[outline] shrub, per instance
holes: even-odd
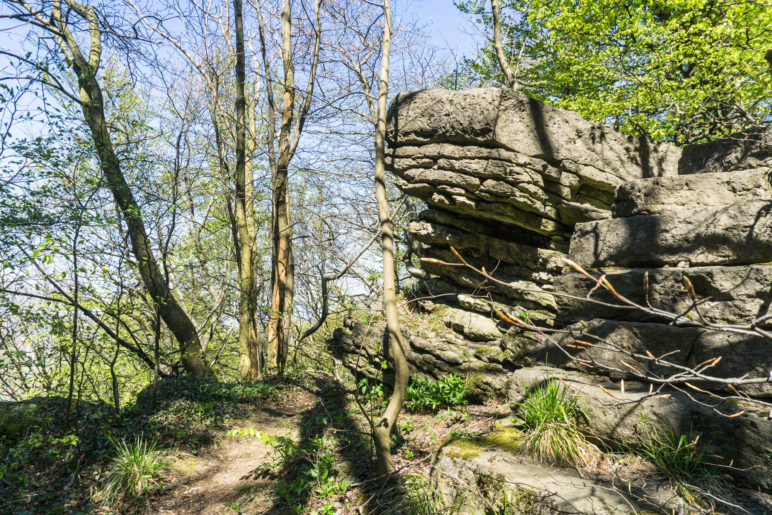
[[[451,374],[433,382],[425,378],[413,379],[407,389],[405,400],[405,408],[410,411],[435,411],[441,408],[457,406],[465,403],[466,392],[464,379],[456,374]]]
[[[158,488],[162,470],[165,465],[156,449],[156,441],[149,441],[138,435],[132,443],[128,443],[123,439],[112,442],[116,450],[117,455],[113,458],[104,489],[104,496],[106,501],[113,505],[126,501],[131,502],[141,500],[143,496],[151,493]]]
[[[575,397],[571,396],[567,388],[554,379],[550,379],[527,393],[525,400],[517,405],[518,417],[517,424],[526,430],[526,436],[522,447],[524,451],[538,459],[573,465],[593,463],[598,450],[587,441],[580,428],[587,418],[577,403]]]

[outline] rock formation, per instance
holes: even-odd
[[[710,391],[726,394],[730,387],[705,381],[692,385],[699,390],[649,397],[649,384],[639,383],[618,364],[624,355],[668,354],[670,368],[655,360],[639,360],[639,373],[672,374],[672,366],[692,367],[721,356],[709,373],[720,378],[758,377],[763,380],[739,388],[738,398],[744,395],[772,401],[772,340],[746,332],[689,326],[695,316],[710,324],[771,326],[772,277],[772,159],[769,133],[761,130],[683,149],[630,137],[507,89],[473,89],[465,91],[429,90],[399,94],[391,105],[388,118],[389,168],[399,189],[426,202],[427,207],[407,228],[415,253],[425,260],[410,270],[416,281],[413,303],[418,312],[403,325],[410,344],[407,354],[413,373],[436,377],[452,372],[466,376],[469,389],[499,391],[516,403],[532,385],[548,376],[558,377],[586,399],[586,409],[594,413],[596,433],[610,439],[630,439],[645,416],[654,424],[698,429],[712,453],[739,466],[730,472],[748,485],[772,492],[772,422],[768,413],[727,401],[718,411],[744,413],[727,419],[709,407]],[[337,332],[332,346],[345,363],[360,374],[376,377],[380,371],[376,364],[388,349],[381,325],[349,321]],[[599,277],[603,273],[619,294],[653,310],[632,309],[602,287],[566,265],[566,256]],[[556,345],[576,337],[614,342],[611,346],[586,347],[571,358]],[[497,311],[526,322],[533,329],[525,330],[502,321]],[[569,334],[550,339],[534,327],[567,329]],[[625,407],[610,409],[607,392],[617,392]],[[682,315],[676,325],[656,313],[658,309]],[[683,279],[688,277],[699,302],[695,309]],[[477,271],[460,264],[452,248]],[[595,368],[578,365],[576,358],[595,363]],[[628,389],[620,390],[619,380],[628,380]],[[484,278],[482,269],[496,280]]]

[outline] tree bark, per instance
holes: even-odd
[[[510,88],[516,89],[517,85],[515,74],[513,72],[506,59],[503,49],[501,37],[501,26],[500,15],[499,0],[490,0],[492,9],[494,47],[498,62],[502,71],[506,78],[507,84]]]
[[[382,45],[382,57],[380,70],[375,135],[375,190],[380,223],[383,261],[383,307],[388,333],[388,354],[395,372],[394,388],[386,408],[379,420],[374,424],[373,435],[379,474],[386,475],[394,472],[390,448],[390,434],[403,404],[409,379],[409,369],[404,350],[405,344],[401,331],[397,313],[394,246],[394,229],[389,210],[385,181],[385,155],[386,103],[388,90],[389,60],[391,37],[391,13],[389,0],[383,0],[384,26]]]
[[[271,164],[273,192],[272,200],[272,292],[267,335],[267,366],[279,374],[283,374],[288,354],[294,293],[294,264],[288,175],[290,163],[295,153],[310,104],[316,77],[321,37],[320,0],[315,2],[315,39],[308,85],[304,100],[295,118],[296,97],[291,34],[291,0],[283,0],[281,19],[281,56],[284,75],[283,84],[281,119],[278,141],[278,156],[273,149],[275,108],[272,98],[273,86],[270,76],[270,68],[267,60],[262,18],[259,18],[260,41],[265,73],[266,91],[269,98],[269,160]],[[293,134],[292,129],[293,121],[297,122]]]

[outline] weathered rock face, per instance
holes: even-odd
[[[691,145],[684,148],[678,164],[678,175],[684,175],[697,173],[720,172],[757,168],[772,168],[772,132],[759,128],[744,133],[740,133],[708,143]]]
[[[589,267],[619,266],[636,267],[646,266],[655,267],[685,263],[698,266],[707,265],[739,265],[772,261],[772,199],[766,200],[752,200],[711,208],[694,207],[688,210],[679,210],[658,215],[641,215],[580,224],[576,227],[572,237],[571,254],[574,260]]]
[[[730,472],[746,484],[772,491],[772,423],[767,414],[737,406],[745,413],[729,420],[684,397],[647,397],[618,363],[624,355],[666,354],[673,366],[692,366],[722,356],[709,372],[728,381],[748,374],[763,379],[741,388],[741,395],[772,400],[772,342],[760,336],[690,326],[689,317],[713,324],[743,325],[758,319],[758,327],[772,328],[772,317],[765,319],[772,303],[772,158],[769,133],[759,130],[723,141],[681,149],[629,137],[508,90],[476,89],[464,91],[429,90],[399,94],[388,111],[388,166],[401,190],[426,202],[428,208],[407,226],[415,255],[426,259],[410,272],[416,279],[415,311],[405,318],[402,327],[410,347],[406,351],[412,373],[437,377],[450,373],[465,375],[473,391],[509,391],[513,401],[533,382],[544,381],[544,363],[563,368],[554,372],[588,399],[584,403],[597,419],[597,432],[610,438],[631,438],[643,414],[657,423],[693,424],[715,453],[752,468]],[[382,322],[368,325],[349,320],[336,334],[333,349],[347,366],[373,378],[381,374],[379,363],[387,349]],[[574,349],[574,356],[596,363],[596,368],[580,366],[538,331],[526,331],[503,322],[497,312],[546,328],[564,329],[575,338],[614,343]],[[596,275],[604,274],[619,294],[639,304],[684,315],[677,327],[660,315],[620,305],[618,298],[565,265],[567,256]],[[611,409],[602,397],[624,378],[631,386],[621,395],[626,403]],[[641,358],[639,368],[652,374],[664,373],[661,364]],[[683,279],[688,277],[700,302],[695,310]],[[694,382],[693,387],[727,393],[723,385]],[[461,265],[451,246],[475,269]],[[648,274],[648,295],[644,295],[644,274]],[[497,280],[488,280],[479,272],[484,269]],[[726,429],[743,438],[725,438]]]
[[[581,406],[596,434],[610,442],[635,443],[646,426],[654,425],[665,430],[672,430],[685,434],[694,431],[700,433],[707,454],[713,455],[724,463],[729,463],[731,459],[738,467],[731,471],[741,482],[758,486],[768,491],[772,490],[772,420],[764,416],[752,415],[729,418],[719,416],[710,408],[694,400],[710,405],[709,397],[694,394],[691,398],[676,392],[650,397],[648,387],[632,383],[622,392],[617,384],[601,377],[541,366],[520,369],[511,374],[508,398],[511,403],[521,402],[528,390],[551,379],[557,379],[574,394],[579,396]],[[728,404],[723,406],[729,412],[738,407]]]

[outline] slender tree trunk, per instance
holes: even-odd
[[[388,333],[388,353],[395,371],[394,388],[386,408],[381,417],[374,425],[373,436],[376,452],[378,473],[385,475],[394,472],[390,448],[390,434],[402,407],[409,379],[409,369],[404,350],[406,345],[401,332],[397,312],[394,244],[394,229],[389,210],[385,181],[385,154],[386,104],[388,89],[389,63],[391,32],[391,13],[389,0],[383,0],[384,26],[382,45],[382,57],[380,70],[375,137],[375,187],[381,231],[383,262],[383,307]]]
[[[288,351],[293,298],[294,278],[294,260],[292,247],[289,203],[288,194],[288,181],[287,166],[279,165],[274,179],[272,239],[273,247],[272,293],[271,310],[268,328],[268,363],[279,374],[283,373]]]
[[[494,48],[499,65],[505,77],[507,84],[510,88],[517,89],[516,75],[512,70],[506,58],[503,48],[501,37],[501,30],[500,11],[499,0],[490,0],[492,10],[493,26]]]
[[[235,178],[236,193],[235,214],[239,252],[238,258],[239,288],[239,322],[240,378],[246,381],[259,378],[262,372],[259,358],[258,343],[253,337],[256,333],[253,327],[254,314],[256,307],[256,285],[255,268],[256,258],[254,220],[252,166],[247,167],[247,162],[251,162],[252,155],[247,156],[246,136],[247,132],[245,82],[245,59],[242,0],[233,0],[236,38],[236,99],[235,103],[236,125],[236,155]]]
[[[119,356],[120,347],[116,345],[114,354],[112,359],[110,363],[110,369],[113,401],[116,411],[120,411],[120,397],[118,377],[115,368],[116,363]],[[116,324],[116,331],[120,332],[119,331],[119,324]]]
[[[273,98],[274,88],[269,60],[267,55],[264,23],[259,7],[257,11],[260,46],[264,70],[264,78],[268,103],[268,158],[271,169],[273,190],[272,201],[272,262],[271,279],[272,285],[271,306],[269,316],[266,366],[280,374],[284,372],[288,353],[294,293],[294,261],[292,245],[292,232],[288,174],[290,164],[301,136],[313,93],[319,56],[321,33],[320,0],[315,1],[315,38],[308,84],[305,93],[305,97],[296,114],[296,91],[291,34],[291,0],[283,0],[281,19],[281,56],[284,75],[282,89],[281,121],[278,139],[278,156],[274,146],[275,134],[274,122],[277,110]],[[293,121],[296,127],[292,132]]]
[[[68,416],[71,412],[74,388],[74,382],[77,360],[78,322],[79,277],[78,264],[77,245],[80,231],[82,210],[79,211],[78,221],[73,239],[72,249],[73,263],[73,283],[74,281],[73,294],[74,302],[73,306],[72,329],[71,339],[72,347],[70,354],[68,395],[66,412]]]
[[[274,368],[279,375],[283,373],[288,351],[294,287],[294,263],[292,247],[289,197],[288,170],[292,155],[290,133],[294,117],[295,101],[294,63],[292,58],[291,25],[291,0],[283,0],[281,19],[281,51],[284,73],[281,121],[278,146],[278,158],[273,178],[272,247],[272,294],[270,316],[268,328],[268,365]]]

